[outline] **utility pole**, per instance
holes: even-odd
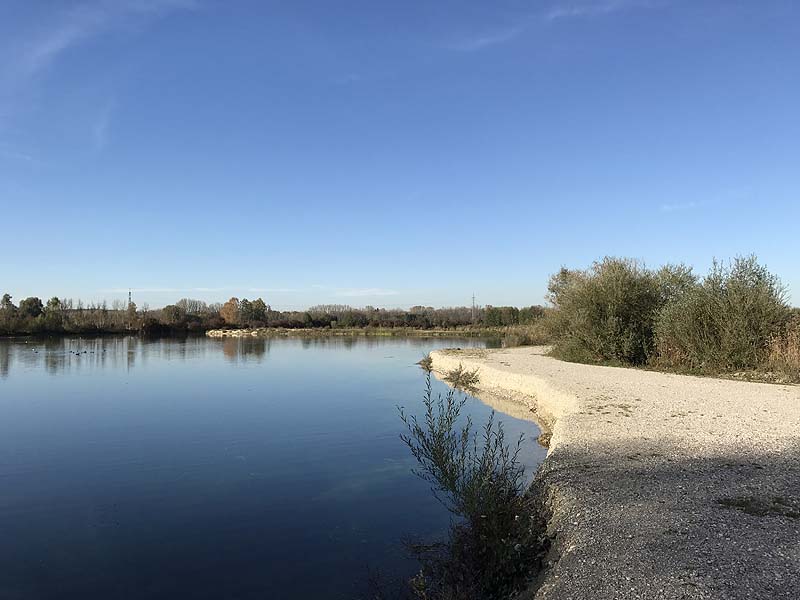
[[[473,291],[472,299],[471,318],[471,319],[473,326],[475,322],[475,295]]]

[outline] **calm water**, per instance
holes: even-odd
[[[450,518],[422,482],[410,473],[413,462],[401,440],[396,404],[419,410],[425,375],[414,363],[435,347],[483,345],[477,340],[417,339],[217,340],[205,339],[143,341],[133,338],[0,342],[0,598],[359,598],[371,569],[403,576],[415,571],[398,542],[406,535],[429,537],[445,532]],[[545,452],[532,441],[537,433],[532,423],[502,417],[511,438],[523,431],[528,437],[523,460],[533,469]],[[470,398],[466,409],[481,424],[490,409]],[[435,381],[435,391],[446,391],[441,383]]]

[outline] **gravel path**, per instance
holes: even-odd
[[[800,599],[800,387],[752,383],[567,363],[546,357],[542,348],[432,352],[434,370],[443,373],[460,365],[481,372],[477,395],[493,402],[503,398],[513,400],[552,433],[550,450],[537,478],[549,511],[549,529],[554,538],[552,563],[535,595],[535,599]]]

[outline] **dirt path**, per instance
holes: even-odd
[[[460,365],[481,372],[477,396],[515,401],[552,433],[550,451],[537,477],[551,513],[549,524],[554,540],[553,562],[535,599],[675,599],[680,598],[751,599],[800,598],[800,387],[751,383],[567,363],[544,356],[541,347],[503,350],[440,351],[432,353],[434,371],[445,372]]]

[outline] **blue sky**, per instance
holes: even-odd
[[[705,273],[712,259],[755,253],[787,284],[800,305],[800,4],[795,1],[589,0],[458,2],[143,0],[32,1],[5,0],[0,7],[0,289],[19,297],[56,295],[91,300],[124,298],[131,287],[137,302],[159,306],[186,296],[212,301],[261,296],[277,308],[299,308],[318,303],[391,306],[468,304],[474,290],[479,303],[525,305],[542,302],[548,275],[563,265],[580,268],[605,255],[637,257],[652,265],[685,261]]]

